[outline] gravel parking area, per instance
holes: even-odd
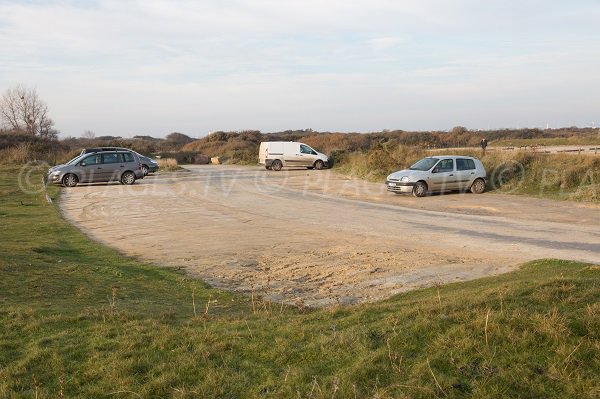
[[[163,265],[181,268],[215,286],[268,297],[275,300],[314,306],[379,300],[400,292],[439,283],[465,280],[506,272],[529,260],[541,258],[559,258],[600,263],[600,209],[598,205],[556,201],[497,194],[451,194],[417,198],[387,193],[382,185],[347,178],[330,171],[288,170],[273,172],[261,168],[216,166],[190,166],[188,171],[150,176],[132,186],[113,184],[84,185],[64,190],[60,203],[65,216],[90,236],[123,252]]]

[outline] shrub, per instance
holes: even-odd
[[[210,158],[207,155],[201,154],[195,151],[179,151],[177,152],[163,152],[159,154],[159,158],[172,158],[176,160],[180,164],[207,164],[210,162]]]
[[[170,158],[164,158],[158,160],[158,164],[161,170],[166,171],[175,171],[179,169],[178,163],[176,159]]]
[[[425,156],[425,152],[418,148],[402,146],[380,145],[378,147],[366,152],[353,152],[349,154],[345,154],[336,164],[339,170],[344,173],[374,181],[383,181],[388,174],[396,170],[400,170],[408,167],[421,158]]]
[[[9,147],[1,151],[0,152],[0,159],[3,163],[12,164],[23,164],[33,159],[33,155],[32,144],[25,142],[13,147]]]

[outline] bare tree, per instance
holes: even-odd
[[[95,132],[94,132],[90,130],[85,130],[81,136],[81,138],[87,139],[91,140],[95,138]]]
[[[53,129],[54,122],[48,117],[48,108],[45,102],[40,99],[35,89],[29,89],[22,85],[18,85],[13,88],[8,89],[0,99],[0,119],[6,126],[15,130],[26,132],[32,136],[38,135],[47,138],[53,138],[57,136],[57,131]]]

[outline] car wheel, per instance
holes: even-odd
[[[130,172],[125,172],[121,177],[121,183],[127,185],[133,185],[136,179],[134,173]]]
[[[63,181],[63,185],[66,187],[75,187],[78,183],[78,179],[76,175],[72,174],[68,174],[64,176]]]
[[[480,178],[477,178],[473,183],[470,189],[471,192],[475,194],[480,194],[484,192],[485,190],[486,185],[484,180]]]
[[[324,164],[323,161],[319,160],[317,160],[314,165],[314,168],[318,170],[320,170],[324,168]]]
[[[142,171],[144,176],[147,176],[149,172],[149,170],[148,166],[144,165],[142,165]]]
[[[414,185],[413,190],[412,192],[414,196],[418,197],[422,197],[426,196],[428,191],[428,187],[426,183],[421,181],[419,181]]]
[[[271,166],[272,170],[276,171],[280,171],[281,170],[283,166],[280,160],[274,160]]]

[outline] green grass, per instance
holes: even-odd
[[[62,220],[56,206],[45,204],[42,194],[26,194],[17,187],[17,168],[3,168],[0,177],[0,398],[58,398],[62,389],[65,398],[298,398],[499,398],[598,398],[600,394],[600,267],[581,263],[551,260],[528,263],[515,273],[406,293],[375,304],[310,311],[256,301],[254,310],[250,299],[211,288],[180,273],[134,260],[93,242]],[[198,317],[193,317],[192,291],[195,295]],[[206,318],[203,314],[209,297],[211,302]],[[56,199],[58,189],[52,188],[49,194]]]

